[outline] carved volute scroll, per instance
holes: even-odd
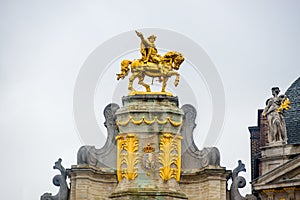
[[[256,200],[257,198],[253,195],[246,195],[246,197],[243,197],[240,193],[238,189],[241,188],[245,187],[246,183],[246,181],[244,177],[240,176],[238,176],[239,172],[246,172],[245,163],[244,165],[240,159],[238,162],[238,166],[233,170],[231,175],[232,183],[230,189],[230,199],[233,200]]]
[[[57,169],[59,170],[61,174],[53,177],[53,184],[56,186],[60,187],[59,192],[55,195],[54,196],[50,193],[44,193],[41,197],[40,199],[43,200],[68,200],[69,196],[69,188],[66,180],[67,178],[67,173],[64,167],[61,165],[62,159],[59,158],[57,162],[56,160],[54,167],[53,165],[53,169]]]
[[[116,164],[116,142],[115,137],[117,136],[118,132],[117,126],[116,123],[116,111],[120,108],[118,104],[113,103],[109,103],[105,108],[103,112],[105,119],[104,125],[107,129],[107,137],[106,141],[104,145],[101,149],[96,149],[96,147],[87,145],[80,147],[77,154],[77,164],[85,164],[93,166],[102,167],[104,168],[113,167],[115,168]]]
[[[119,105],[114,103],[111,103],[107,105],[104,110],[103,113],[106,121],[104,123],[105,127],[109,128],[113,128],[111,129],[115,130],[116,124],[116,116],[115,114],[118,109],[119,109]]]
[[[220,166],[220,154],[219,150],[215,147],[206,147],[201,150],[200,151],[194,142],[193,135],[194,130],[196,126],[195,119],[196,121],[197,112],[193,105],[188,104],[184,104],[181,108],[184,112],[183,122],[183,126],[181,130],[181,135],[183,136],[181,158],[182,156],[182,169],[185,170],[197,169],[202,168],[208,165]]]

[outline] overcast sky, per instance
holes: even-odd
[[[0,1],[0,94],[1,160],[0,171],[2,180],[0,184],[2,199],[30,200],[37,199],[45,192],[57,193],[58,189],[52,185],[52,177],[59,172],[51,168],[59,157],[63,159],[63,165],[67,168],[76,163],[77,150],[84,143],[77,129],[73,114],[73,96],[76,80],[81,68],[92,52],[104,42],[119,34],[137,29],[150,28],[168,29],[186,36],[202,47],[210,58],[219,74],[224,87],[226,112],[222,131],[219,140],[215,142],[221,153],[221,165],[229,169],[235,168],[240,158],[246,165],[247,172],[242,174],[250,181],[249,127],[257,124],[257,109],[264,107],[265,100],[271,96],[270,87],[279,86],[283,92],[300,76],[300,62],[299,58],[300,46],[300,1],[259,0],[243,1],[122,1],[71,1],[20,1]],[[95,114],[100,125],[103,130],[101,118],[103,108],[95,103]],[[196,143],[202,148],[205,133],[198,129]],[[199,120],[198,126],[208,127],[207,123],[203,124]],[[111,77],[111,88],[115,83],[115,77]],[[94,143],[101,147],[103,140]],[[95,92],[95,100],[99,99],[99,93]],[[204,114],[198,110],[199,119]],[[118,65],[114,73],[119,71]],[[137,38],[137,48],[140,43]],[[122,82],[127,85],[127,79]]]

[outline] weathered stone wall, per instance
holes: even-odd
[[[225,168],[210,165],[202,169],[188,172],[183,172],[181,178],[180,185],[180,189],[187,195],[189,200],[226,200],[226,178],[230,172],[225,170]]]
[[[90,166],[77,165],[79,166],[73,166],[69,171],[71,178],[71,185],[70,196],[69,200],[105,200],[112,199],[108,197],[113,193],[117,185],[116,173],[112,171],[106,171],[102,169]],[[188,172],[183,172],[181,178],[180,184],[180,188],[181,192],[185,193],[189,200],[226,200],[226,177],[230,173],[224,168],[210,165],[202,169]],[[157,195],[152,197],[155,199],[163,197],[165,199],[173,199],[171,195],[169,196],[159,196]],[[142,196],[134,198],[138,199],[151,199],[151,196],[145,197]],[[125,198],[124,196],[119,199]]]
[[[258,115],[258,124],[259,125],[255,126],[248,127],[250,133],[250,137],[251,159],[251,180],[253,180],[258,177],[258,166],[259,162],[258,158],[260,157],[260,152],[261,152],[260,148],[261,146],[260,133],[261,117],[262,109],[259,109],[258,112],[257,117]]]
[[[117,184],[116,172],[112,171],[106,171],[103,169],[97,168],[90,166],[83,166],[77,165],[79,166],[73,166],[69,171],[71,178],[70,183],[71,187],[69,200],[105,200],[109,199],[109,195],[113,192]]]
[[[260,198],[263,200],[284,200],[282,199],[291,200],[296,200],[300,199],[300,188],[285,188],[283,189],[277,190],[273,189],[265,190],[261,193]]]

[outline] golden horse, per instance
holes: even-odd
[[[181,53],[175,51],[171,51],[166,53],[165,55],[161,57],[159,63],[149,62],[144,62],[143,60],[139,59],[131,61],[129,60],[123,60],[121,63],[121,72],[117,76],[117,80],[125,78],[128,74],[131,67],[131,72],[132,74],[129,79],[128,90],[131,92],[135,92],[133,85],[133,81],[138,77],[138,84],[139,84],[145,87],[147,92],[151,92],[150,86],[144,82],[145,75],[153,78],[158,77],[160,82],[162,82],[162,87],[161,92],[165,92],[166,87],[168,79],[173,76],[177,76],[176,77],[174,84],[176,86],[178,85],[180,76],[178,72],[172,70],[179,70],[180,65],[185,60]]]

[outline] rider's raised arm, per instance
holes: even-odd
[[[149,41],[146,40],[141,32],[135,31],[138,37],[140,37],[141,41],[145,46],[149,46],[150,45]]]
[[[135,31],[138,37],[141,37],[139,38],[144,39],[144,37],[142,33],[141,32]]]

